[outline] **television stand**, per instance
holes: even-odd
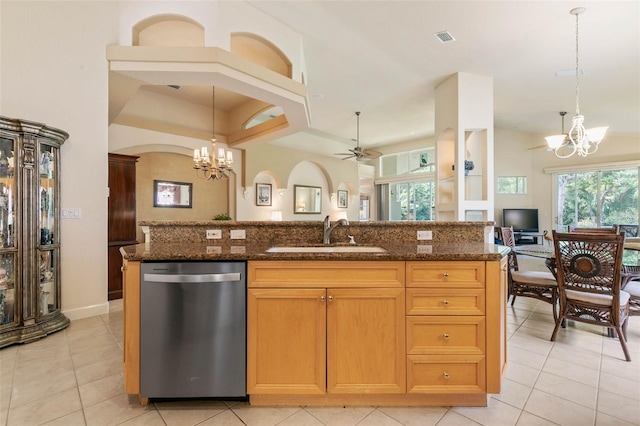
[[[543,245],[544,241],[544,233],[520,232],[514,232],[514,236],[516,245],[529,245],[536,244]]]

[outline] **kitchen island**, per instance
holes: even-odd
[[[140,394],[140,264],[152,261],[198,261],[247,260],[247,394],[252,405],[435,405],[486,406],[488,394],[499,393],[506,357],[506,248],[481,241],[423,241],[415,242],[415,228],[406,232],[409,237],[380,235],[380,240],[370,242],[387,250],[379,253],[357,252],[266,252],[272,246],[291,245],[291,239],[276,241],[263,239],[169,242],[151,237],[147,243],[122,248],[123,257],[125,334],[124,363],[126,392],[140,397],[144,405],[149,399]]]

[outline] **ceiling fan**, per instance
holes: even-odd
[[[357,120],[357,130],[356,147],[348,150],[348,153],[336,153],[333,155],[339,155],[346,156],[341,159],[345,160],[350,158],[354,158],[358,161],[362,161],[366,160],[379,158],[382,154],[381,152],[370,149],[363,149],[359,144],[359,121],[360,111],[355,112]]]
[[[562,132],[561,134],[568,136],[568,135],[564,130],[564,118],[567,113],[566,111],[562,111],[558,113],[561,116],[562,120]],[[544,145],[540,145],[533,147],[528,148],[528,150],[533,150],[542,148],[546,148],[547,151],[550,151],[551,149],[548,144],[545,143]],[[565,140],[566,142],[566,138],[565,136]]]

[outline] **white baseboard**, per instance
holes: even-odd
[[[76,320],[110,313],[109,312],[109,303],[105,301],[105,303],[97,305],[88,306],[80,308],[67,310],[63,310],[62,312],[65,316],[71,320]]]

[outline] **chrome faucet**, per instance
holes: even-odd
[[[340,225],[348,226],[349,224],[348,220],[343,218],[335,222],[332,226],[330,222],[330,217],[331,216],[327,215],[324,220],[323,225],[323,244],[331,244],[330,237],[331,239],[331,234],[336,227]]]

